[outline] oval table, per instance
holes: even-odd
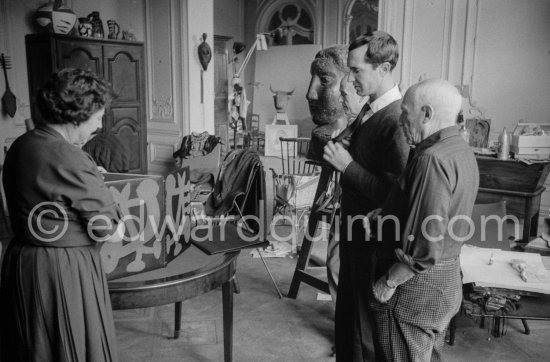
[[[178,338],[180,329],[182,301],[210,291],[222,286],[223,324],[224,346],[224,361],[232,361],[233,295],[235,289],[235,284],[236,261],[240,251],[221,254],[207,255],[192,245],[175,259],[168,263],[167,267],[109,281],[108,285],[113,309],[118,310],[152,307],[175,303],[175,327],[174,338]]]

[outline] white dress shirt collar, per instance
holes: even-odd
[[[363,122],[365,121],[377,112],[393,102],[402,98],[402,96],[397,85],[393,87],[381,96],[369,104],[371,109],[367,112],[363,118]]]

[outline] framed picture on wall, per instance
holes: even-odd
[[[286,125],[272,124],[265,126],[265,156],[281,156],[281,146],[279,138],[296,138],[298,133],[298,125]],[[288,154],[283,156],[288,157]]]
[[[489,119],[484,119],[475,118],[471,119],[466,119],[466,127],[469,132],[470,137],[469,142],[470,146],[478,148],[488,148],[488,143],[490,130],[491,120]]]

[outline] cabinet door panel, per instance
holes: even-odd
[[[141,85],[144,79],[141,79],[143,71],[141,48],[130,46],[123,47],[106,45],[104,48],[105,65],[105,76],[113,85],[113,87],[118,96],[116,100],[117,103],[139,103],[144,101],[144,96],[141,91]]]
[[[141,116],[138,108],[121,108],[111,107],[110,114],[113,123],[109,126],[107,131],[109,131],[116,136],[126,146],[130,153],[130,173],[140,173],[145,171],[146,167],[144,163],[146,160],[146,146],[144,140],[144,134],[141,128],[140,123]]]
[[[61,68],[71,67],[91,70],[97,74],[103,76],[102,55],[102,49],[101,45],[78,41],[57,40],[57,69],[63,69]]]

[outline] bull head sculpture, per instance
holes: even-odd
[[[277,113],[286,113],[286,108],[288,104],[288,100],[295,90],[295,88],[291,91],[283,91],[279,90],[277,91],[273,90],[271,84],[270,85],[270,90],[274,95],[274,102]]]

